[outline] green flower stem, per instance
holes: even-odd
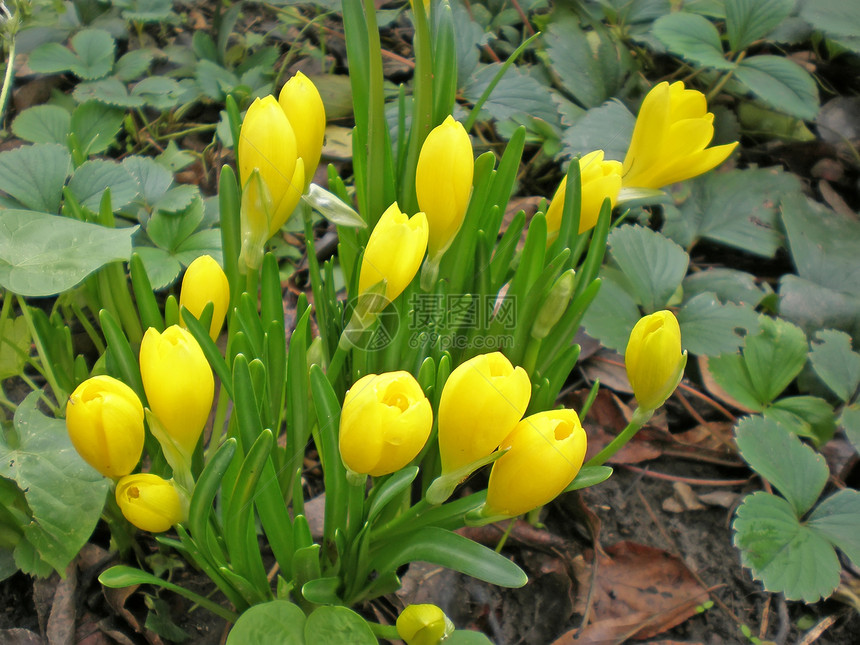
[[[613,456],[625,445],[630,441],[641,428],[654,414],[654,410],[647,410],[637,407],[632,416],[631,420],[621,433],[616,437],[596,455],[583,465],[587,467],[596,466],[600,466]]]
[[[385,639],[391,641],[399,641],[400,636],[395,625],[383,625],[375,622],[367,621],[367,623],[374,635],[379,639]]]
[[[34,323],[27,304],[21,295],[16,294],[16,298],[21,312],[25,319],[30,336],[34,344],[42,366],[44,370],[44,376],[58,401],[64,400],[70,395],[61,388],[54,373],[54,369],[48,360],[48,355],[35,327]],[[57,408],[52,404],[42,395],[43,400],[47,402],[51,408],[53,413],[57,414]],[[39,390],[39,388],[32,386],[34,390]]]
[[[6,61],[6,68],[2,88],[0,91],[0,124],[2,124],[5,113],[6,104],[10,88],[12,85],[14,70],[14,63],[16,51],[16,38],[13,34],[9,39],[9,46]]]

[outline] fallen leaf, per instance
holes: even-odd
[[[700,501],[690,485],[683,482],[673,482],[673,496],[664,500],[661,507],[666,511],[678,513],[695,510],[703,510],[705,507]]]
[[[61,579],[58,583],[53,597],[53,601],[47,623],[46,635],[49,645],[70,645],[74,643],[76,615],[75,606],[75,593],[77,586],[77,564],[73,562],[67,567],[65,579]]]
[[[29,630],[21,628],[15,628],[0,630],[0,643],[7,645],[44,645],[45,641],[40,636]]]
[[[695,608],[707,599],[708,591],[700,586],[684,563],[678,558],[662,550],[631,542],[621,542],[605,549],[605,554],[598,553],[597,577],[594,583],[594,597],[591,622],[583,629],[571,630],[555,641],[553,645],[589,644],[598,645],[620,642],[627,638],[647,639],[678,625],[697,613]],[[580,580],[579,589],[581,594],[588,593],[591,573],[588,580]]]

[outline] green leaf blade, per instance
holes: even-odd
[[[812,76],[801,67],[787,58],[768,55],[758,55],[747,58],[740,62],[735,70],[735,77],[755,95],[773,108],[801,119],[814,120],[819,111],[819,99],[816,83]]]
[[[788,501],[798,518],[811,508],[821,494],[829,476],[829,470],[823,457],[775,422],[759,416],[752,416],[741,419],[736,429],[736,440],[742,456],[753,469],[772,484]]]
[[[702,16],[696,14],[681,12],[675,12],[662,16],[653,23],[652,32],[671,52],[691,62],[696,63],[702,66],[725,70],[732,69],[735,64],[725,58],[719,34],[715,26],[708,20]]]

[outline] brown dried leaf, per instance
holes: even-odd
[[[598,554],[597,578],[594,584],[594,598],[592,620],[582,631],[572,630],[555,641],[554,645],[618,643],[627,638],[646,639],[672,628],[696,614],[696,607],[707,599],[708,592],[700,586],[684,563],[678,558],[662,550],[631,542],[621,542],[606,549],[606,554]],[[587,593],[589,585],[580,583],[580,593]]]
[[[0,643],[7,645],[44,645],[45,641],[40,636],[29,630],[21,628],[15,628],[0,630]]]
[[[75,593],[77,585],[77,564],[73,562],[67,567],[65,579],[61,579],[57,585],[53,598],[53,602],[47,623],[46,635],[49,645],[70,645],[74,644],[76,614],[75,607]]]

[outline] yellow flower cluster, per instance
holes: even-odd
[[[140,460],[144,444],[144,408],[136,393],[121,381],[105,375],[88,378],[73,391],[66,408],[66,425],[72,444],[84,460],[100,473],[117,481],[116,500],[125,517],[138,528],[159,533],[184,520],[186,503],[183,496],[172,482],[150,473],[131,474]],[[214,396],[214,378],[208,362],[194,337],[182,327],[173,325],[160,334],[154,327],[147,330],[141,344],[139,358],[142,381],[151,414],[149,425],[158,424],[163,433],[159,440],[170,442],[172,448],[189,463],[196,448],[210,412]],[[206,304],[213,302],[215,307],[209,334],[216,339],[222,325],[229,300],[229,286],[222,270],[210,256],[201,256],[190,265],[183,280],[180,301],[193,315],[199,316]]]
[[[248,109],[242,123],[237,149],[240,181],[243,188],[242,214],[243,254],[249,266],[255,266],[256,251],[284,225],[312,180],[319,162],[324,139],[326,120],[323,102],[313,82],[299,71],[284,85],[277,100],[271,95],[256,99]]]

